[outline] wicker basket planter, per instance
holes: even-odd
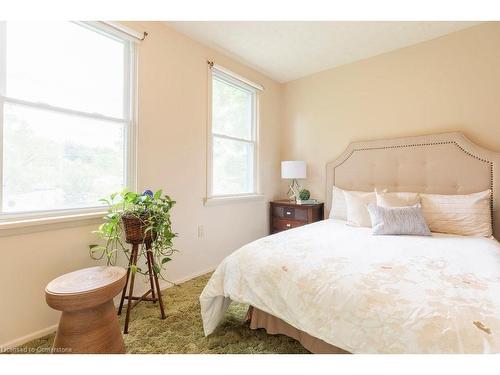
[[[139,244],[148,242],[152,242],[154,239],[154,235],[151,230],[146,233],[145,231],[147,227],[148,219],[148,215],[144,214],[139,217],[131,214],[126,214],[122,216],[122,221],[124,225],[125,235],[127,243],[134,244]]]

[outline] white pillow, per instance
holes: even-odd
[[[488,237],[492,236],[491,209],[490,204],[491,190],[487,190],[482,192],[463,195],[420,194],[423,215],[431,231],[434,232],[454,234],[466,236],[479,236]]]
[[[369,213],[367,207],[368,204],[372,203],[376,203],[376,197],[375,192],[368,192],[350,191],[344,190],[343,192],[345,197],[347,217],[348,225],[364,227],[371,227],[372,225]]]
[[[376,191],[376,197],[377,205],[385,208],[396,207],[414,206],[420,203],[420,197],[418,193],[406,192],[388,192],[384,190],[383,192]]]
[[[344,195],[343,190],[333,185],[332,196],[332,203],[329,215],[329,219],[336,219],[347,220],[346,204]]]

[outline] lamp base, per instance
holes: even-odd
[[[287,194],[289,198],[290,201],[297,201],[298,198],[299,200],[300,189],[301,191],[300,185],[299,185],[297,180],[295,179],[293,179],[289,186],[289,188]]]

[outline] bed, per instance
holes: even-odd
[[[263,238],[246,245],[227,257],[217,268],[200,297],[202,317],[206,336],[214,331],[231,301],[250,304],[251,328],[265,328],[268,333],[282,333],[297,339],[309,350],[318,353],[500,353],[500,245],[495,239],[436,234],[431,237],[409,236],[372,236],[370,228],[349,227],[343,220],[328,219]],[[499,155],[475,145],[458,132],[434,135],[352,143],[340,157],[326,165],[326,218],[331,202],[331,190],[334,185],[345,189],[371,191],[375,188],[445,194],[462,194],[492,189],[491,203],[494,234],[499,234],[497,216]]]

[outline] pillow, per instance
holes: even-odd
[[[420,197],[418,193],[404,192],[388,192],[384,190],[383,192],[376,191],[376,200],[378,206],[387,207],[396,207],[413,206],[420,203]]]
[[[344,197],[343,190],[333,185],[332,196],[332,202],[331,209],[329,215],[329,219],[336,219],[347,220],[346,205],[345,199]]]
[[[482,192],[464,195],[460,195],[420,194],[422,208],[422,212],[431,231],[434,232],[454,234],[466,236],[477,236],[488,237],[492,236],[491,208],[490,206],[491,190],[487,190]]]
[[[371,227],[371,222],[367,207],[368,203],[375,203],[376,199],[375,192],[366,192],[350,191],[344,190],[343,192],[345,197],[347,217],[348,225],[354,226],[367,227]]]
[[[421,211],[420,205],[409,206],[405,207],[384,207],[371,203],[367,207],[372,223],[373,231],[373,235],[411,235],[430,236],[431,233],[426,223]]]

